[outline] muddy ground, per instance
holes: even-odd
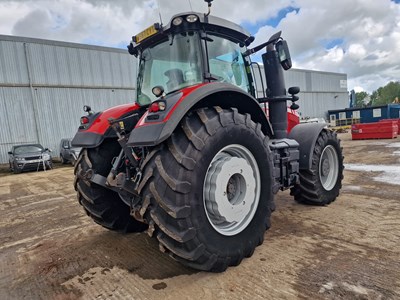
[[[264,244],[258,247],[252,257],[244,260],[240,266],[231,268],[221,274],[194,271],[184,267],[159,251],[157,242],[144,233],[127,235],[110,232],[98,226],[87,217],[78,203],[72,186],[73,167],[58,167],[52,170],[14,175],[7,173],[0,174],[0,299],[339,299],[400,299],[400,178],[393,174],[391,180],[375,181],[383,172],[345,170],[344,184],[341,195],[335,202],[326,207],[314,207],[301,205],[294,202],[288,192],[281,192],[276,197],[277,208],[272,217],[272,228],[266,232]],[[400,167],[400,140],[351,141],[349,133],[340,135],[344,149],[345,164],[370,164]]]

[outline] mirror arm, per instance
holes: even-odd
[[[280,31],[271,36],[270,39],[268,41],[251,49],[249,49],[243,53],[244,56],[248,56],[259,51],[265,47],[269,45],[274,44],[279,40],[281,39],[281,31]]]

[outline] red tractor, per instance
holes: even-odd
[[[220,272],[231,266],[239,265],[243,258],[251,256],[258,245],[262,244],[265,232],[270,226],[271,212],[275,209],[274,196],[279,190],[289,189],[297,202],[326,206],[338,197],[343,177],[343,159],[341,146],[336,134],[320,124],[298,124],[288,132],[288,100],[292,109],[297,109],[299,87],[290,87],[286,93],[283,72],[292,66],[287,42],[281,38],[280,32],[261,45],[254,48],[248,48],[255,38],[240,26],[223,19],[206,14],[190,12],[176,15],[165,27],[156,23],[134,37],[127,50],[139,60],[136,103],[118,106],[95,114],[87,105],[84,109],[88,114],[82,117],[80,127],[73,140],[73,144],[83,148],[76,163],[74,186],[78,193],[78,199],[88,215],[97,223],[111,230],[126,232],[140,232],[145,230],[159,241],[160,249],[185,265],[201,270]],[[250,55],[265,48],[266,52],[262,56],[266,78],[265,96],[258,98],[254,86]],[[263,106],[268,103],[269,118],[265,115]],[[206,0],[210,8],[212,0]]]

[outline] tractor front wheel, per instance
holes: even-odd
[[[225,110],[217,107],[212,109],[200,109],[187,115],[169,139],[150,154],[143,167],[143,180],[138,188],[144,199],[142,211],[149,224],[149,233],[156,236],[160,244],[160,248],[185,265],[201,270],[220,272],[231,266],[238,265],[244,257],[251,257],[255,248],[263,242],[264,234],[270,225],[270,216],[273,205],[272,180],[272,158],[268,144],[268,138],[262,133],[260,125],[253,122],[250,116],[241,114],[235,109]]]
[[[338,197],[342,184],[344,166],[343,165],[343,160],[342,149],[340,145],[340,141],[337,137],[336,133],[332,131],[324,129],[319,135],[312,155],[312,161],[311,170],[300,170],[300,183],[294,186],[291,190],[291,194],[297,202],[306,204],[319,205],[321,206],[326,205],[332,202]]]

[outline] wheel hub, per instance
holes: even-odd
[[[220,233],[227,235],[233,235],[245,229],[250,222],[256,211],[260,194],[260,174],[255,159],[249,150],[239,145],[233,145],[226,147],[217,154],[212,161],[209,167],[205,178],[203,195],[205,208],[207,216],[212,226]]]
[[[337,152],[335,148],[331,145],[327,145],[323,150],[321,156],[319,166],[320,181],[324,189],[328,191],[332,190],[336,184],[339,174],[339,160]]]
[[[329,160],[325,158],[324,160],[323,158],[322,167],[322,174],[323,176],[327,176],[329,174],[330,168]]]

